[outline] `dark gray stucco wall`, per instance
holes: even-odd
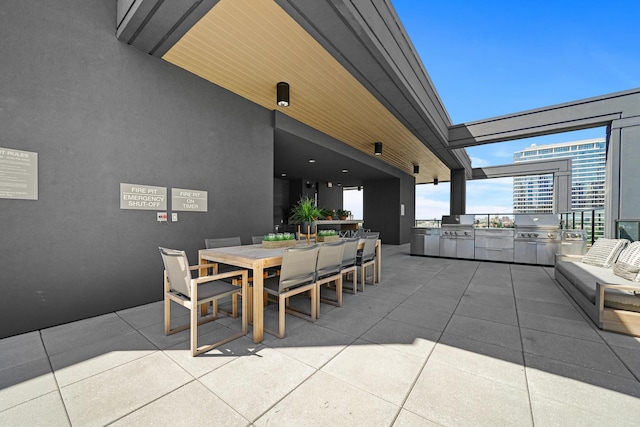
[[[158,245],[185,249],[193,265],[204,238],[240,235],[244,243],[250,243],[250,236],[273,229],[273,164],[263,160],[273,158],[273,113],[167,63],[115,40],[116,2],[99,0],[30,2],[5,0],[0,5],[0,146],[39,153],[39,199],[35,201],[0,199],[0,290],[0,338],[162,299],[162,265]],[[119,210],[119,183],[152,185],[208,191],[209,204],[207,213],[179,212],[179,222],[159,225],[154,211]]]

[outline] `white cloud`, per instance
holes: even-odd
[[[483,158],[475,157],[470,156],[471,163],[473,168],[480,167],[485,167],[490,166],[490,162],[487,160]]]

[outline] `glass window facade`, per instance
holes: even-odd
[[[606,144],[604,138],[530,147],[524,150],[514,153],[514,163],[533,161],[567,158],[572,158],[572,210],[597,209],[604,207]],[[513,201],[514,213],[553,213],[553,175],[535,175],[514,178]]]

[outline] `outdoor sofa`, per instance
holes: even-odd
[[[555,265],[555,278],[599,328],[640,337],[640,242],[629,243],[627,239],[609,239],[601,238],[596,241],[584,256],[558,255]]]

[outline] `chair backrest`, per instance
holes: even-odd
[[[367,235],[365,238],[364,245],[362,253],[362,261],[365,262],[374,259],[375,255],[375,249],[376,243],[378,239],[376,235]]]
[[[309,283],[313,283],[316,279],[315,272],[318,253],[319,249],[319,245],[315,244],[310,246],[294,247],[285,249],[281,266],[281,273],[279,277],[279,292],[281,293],[286,289]]]
[[[241,240],[239,236],[234,237],[221,238],[209,239],[205,239],[205,245],[206,249],[218,248],[222,247],[241,246]]]
[[[341,269],[351,266],[355,265],[356,262],[357,252],[359,242],[359,238],[352,238],[344,240],[344,248],[342,260],[341,265]]]
[[[337,240],[339,241],[328,242],[321,245],[319,249],[316,267],[316,280],[325,277],[337,274],[341,269],[345,241]]]
[[[174,291],[178,292],[190,298],[191,286],[191,280],[192,278],[187,257],[184,251],[169,249],[161,247],[159,248],[168,278],[170,287]]]
[[[263,242],[264,236],[263,235],[259,235],[259,236],[254,235],[253,237],[252,235],[252,243],[255,244],[259,244]]]
[[[365,237],[368,236],[373,236],[377,239],[379,239],[380,233],[381,232],[376,232],[368,231],[370,232],[365,232]]]

